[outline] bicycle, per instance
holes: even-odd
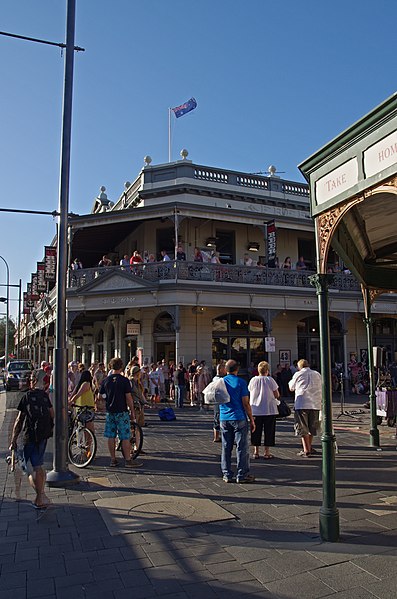
[[[130,425],[131,427],[131,435],[130,439],[131,447],[131,459],[134,460],[138,457],[142,449],[143,441],[143,431],[140,425],[135,422],[131,421]],[[121,440],[117,439],[116,450],[118,451],[122,451],[121,444]]]
[[[84,406],[72,406],[78,408],[74,415],[72,411],[69,414],[69,430],[68,453],[69,459],[72,464],[78,468],[83,468],[88,466],[95,457],[97,449],[97,440],[95,435],[91,430],[86,427],[87,423],[93,421],[95,416],[91,408]]]

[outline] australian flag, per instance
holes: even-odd
[[[195,99],[193,97],[183,104],[171,109],[174,113],[176,118],[178,118],[184,115],[193,110],[197,107],[197,103]]]

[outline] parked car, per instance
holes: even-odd
[[[28,380],[34,368],[32,362],[29,360],[12,360],[8,362],[5,371],[5,383],[6,391],[9,391],[13,389],[22,389],[28,385]]]

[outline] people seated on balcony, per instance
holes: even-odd
[[[128,255],[126,253],[120,261],[119,264],[122,267],[126,267],[130,265],[130,259]]]
[[[176,248],[176,254],[175,252],[176,260],[181,261],[186,261],[186,255],[181,245],[178,245]]]
[[[157,261],[155,255],[151,253],[150,255],[149,253],[148,259],[148,263],[153,263]]]
[[[162,261],[166,262],[171,260],[171,259],[168,254],[166,250],[161,250]]]
[[[78,270],[83,268],[81,261],[77,258],[75,258],[71,266],[71,269],[74,270]]]
[[[130,261],[130,265],[138,264],[143,263],[143,259],[138,250],[135,250],[132,255]]]
[[[203,262],[203,256],[201,250],[197,247],[194,248],[194,252],[193,261],[196,262]]]
[[[291,261],[291,257],[289,256],[287,256],[284,261],[282,265],[282,268],[285,269],[291,269],[292,267]]]
[[[263,258],[259,258],[259,260],[257,262],[256,266],[259,268],[265,268],[265,265],[263,261]],[[276,266],[271,266],[272,267],[274,268]],[[270,265],[269,263],[269,268],[270,266]]]
[[[248,266],[250,267],[254,265],[254,261],[253,260],[249,255],[250,254],[246,253],[244,255],[243,261],[243,265]]]
[[[216,264],[221,264],[219,256],[220,256],[219,252],[218,252],[214,250],[211,253],[211,260],[210,258],[211,263]]]
[[[103,255],[102,259],[99,261],[98,266],[101,267],[107,267],[112,265],[112,261],[109,259],[107,255]]]
[[[307,266],[303,256],[300,256],[299,259],[296,264],[296,269],[297,271],[306,270],[307,268]]]

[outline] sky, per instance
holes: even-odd
[[[270,164],[275,165],[282,178],[303,181],[297,165],[396,91],[396,55],[394,47],[397,4],[394,0],[277,0],[195,0],[76,0],[76,44],[86,50],[75,54],[69,211],[79,214],[89,213],[102,185],[113,202],[121,195],[125,181],[135,181],[148,153],[156,165],[168,161],[168,109],[195,97],[197,109],[172,122],[172,160],[178,160],[181,148],[186,148],[193,163],[251,173],[266,172]],[[64,61],[60,48],[0,36],[0,208],[52,211],[58,209]],[[50,216],[37,216],[0,212],[0,254],[9,264],[11,285],[22,279],[23,290],[55,234],[55,220]],[[2,0],[0,4],[0,31],[65,43],[66,0]],[[10,314],[17,315],[17,288],[10,288]],[[6,284],[6,267],[0,259],[0,284]],[[0,287],[0,295],[6,296],[6,287]]]

